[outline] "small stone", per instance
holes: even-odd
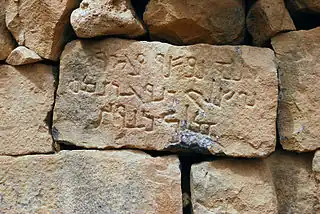
[[[181,178],[178,158],[174,156],[160,157],[155,158],[141,152],[133,151],[63,151],[53,155],[37,155],[17,157],[0,156],[0,176],[1,180],[0,191],[0,210],[4,213],[51,213],[68,214],[73,213],[90,214],[97,213],[101,214],[114,213],[120,214],[137,213],[145,213],[182,214]]]
[[[53,152],[52,147],[52,138],[49,132],[47,117],[52,109],[54,101],[54,93],[55,89],[54,84],[54,78],[52,73],[53,67],[41,64],[32,64],[23,66],[15,67],[7,65],[0,65],[0,151],[0,155],[17,155],[39,153],[46,153]]]
[[[127,37],[132,38],[140,36],[146,33],[143,25],[139,19],[136,15],[130,0],[120,0],[116,1],[112,0],[83,0],[79,8],[72,12],[71,19],[71,24],[76,33],[78,37],[85,38],[90,38],[98,36],[111,35],[123,35]]]
[[[0,42],[0,60],[5,60],[13,49],[15,48],[15,42],[6,26],[5,21],[6,2],[6,0],[0,0]]]
[[[263,45],[272,38],[272,37],[281,32],[295,30],[295,26],[286,8],[283,0],[257,0],[254,4],[250,9],[247,18],[247,27],[249,32],[253,38],[253,43],[260,46]]]
[[[20,47],[15,48],[8,57],[6,61],[6,63],[10,64],[11,65],[22,65],[29,64],[37,62],[42,61],[42,58],[37,54],[33,51],[23,46],[18,46]]]
[[[61,53],[66,42],[69,38],[71,34],[71,31],[69,19],[71,13],[79,4],[79,0],[52,0],[48,1],[34,0],[21,0],[17,2],[14,0],[8,0],[9,3],[6,14],[6,25],[17,41],[19,45],[24,46],[36,52],[40,56],[46,59],[57,61]]]
[[[277,151],[266,159],[268,166],[271,171],[275,188],[277,193],[278,203],[278,213],[320,213],[320,181],[317,183],[311,168],[313,155],[309,154],[298,154],[285,151]]]
[[[253,214],[277,214],[277,199],[270,171],[262,160],[217,160],[212,162],[204,162],[191,166],[191,197],[194,214],[224,213]]]
[[[187,0],[183,1],[171,0],[151,0],[148,4],[144,16],[144,20],[149,30],[151,37],[156,40],[167,41],[174,44],[194,44],[198,43],[221,44],[239,44],[244,40],[245,24],[245,9],[243,0]]]
[[[54,112],[53,125],[57,132],[54,136],[55,141],[87,148],[136,148],[150,150],[191,151],[209,154],[222,154],[231,156],[252,157],[266,156],[274,151],[275,147],[277,102],[278,91],[277,70],[274,53],[271,49],[243,46],[238,47],[228,46],[215,46],[203,44],[188,46],[177,46],[156,42],[144,42],[110,38],[105,40],[93,41],[73,41],[66,46],[61,58],[60,71],[60,79]]]
[[[280,141],[284,149],[302,152],[313,151],[320,148],[320,86],[320,64],[319,60],[320,56],[320,27],[306,31],[295,31],[281,34],[272,38],[272,45],[276,53],[279,65],[279,77],[281,82],[280,86],[279,109],[279,116],[278,120]]]
[[[317,150],[315,153],[312,164],[312,168],[316,175],[317,180],[318,178],[319,186],[319,191],[320,189],[320,150]]]

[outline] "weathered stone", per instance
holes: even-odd
[[[73,213],[90,214],[95,213],[99,214],[112,213],[171,213],[175,214],[182,213],[182,205],[179,163],[178,158],[172,156],[154,158],[141,152],[123,151],[65,151],[54,155],[38,155],[18,157],[0,157],[0,175],[1,181],[0,190],[1,196],[0,211],[7,213]]]
[[[6,0],[0,0],[0,6],[1,4],[0,11],[0,60],[5,60],[10,53],[15,47],[15,42],[12,37],[6,26],[5,21],[6,2]]]
[[[6,15],[6,24],[9,29],[19,44],[28,48],[34,51],[43,58],[53,60],[58,60],[64,46],[66,40],[70,33],[71,28],[69,26],[69,17],[73,9],[79,5],[78,0],[8,0],[9,2]]]
[[[287,4],[291,11],[296,12],[313,12],[320,13],[320,1],[318,0],[286,0]]]
[[[155,42],[140,42],[117,39],[108,39],[100,41],[74,41],[67,45],[62,56],[60,71],[60,80],[54,113],[54,137],[56,141],[88,148],[135,148],[155,150],[176,150],[182,149],[193,150],[204,153],[221,154],[236,156],[264,156],[272,152],[275,146],[275,123],[277,103],[277,85],[276,68],[273,52],[269,49],[243,46],[243,47],[200,45],[181,47]]]
[[[146,31],[140,21],[137,17],[133,8],[130,0],[120,0],[116,1],[112,0],[83,0],[79,8],[72,12],[71,19],[71,24],[76,33],[78,37],[87,38],[106,35],[124,35],[128,37],[135,37],[140,36],[146,33]]]
[[[312,154],[296,154],[288,152],[282,151],[278,151],[267,158],[268,165],[271,170],[273,178],[273,182],[275,186],[277,194],[278,204],[278,213],[308,213],[313,214],[320,213],[320,189],[318,185],[315,180],[311,167],[312,161]]]
[[[295,26],[286,8],[283,0],[258,0],[250,9],[247,18],[247,27],[249,32],[252,36],[254,44],[259,45],[263,45],[274,36],[279,33],[284,31],[288,31],[295,30]]]
[[[46,118],[49,112],[51,111],[54,100],[54,79],[51,66],[39,64],[33,64],[31,65],[15,67],[7,65],[1,65],[0,68],[0,149],[0,155],[15,155],[37,153],[45,153],[52,152],[52,138],[49,132]]]
[[[42,61],[42,58],[37,54],[33,51],[23,46],[18,46],[20,47],[15,48],[10,54],[5,62],[11,65],[22,65],[29,64],[37,62]]]
[[[280,88],[279,115],[278,123],[279,129],[280,141],[284,149],[298,151],[302,152],[315,150],[320,147],[320,134],[319,130],[320,126],[320,87],[319,83],[320,79],[320,27],[307,31],[300,31],[285,33],[272,38],[272,44],[279,62],[279,75],[281,82]]]
[[[312,168],[315,173],[317,180],[318,178],[319,184],[319,191],[320,189],[320,150],[316,151],[314,156],[312,164]]]
[[[265,163],[260,160],[219,160],[211,162],[205,162],[191,166],[191,195],[194,214],[225,213],[235,213],[244,214],[248,213],[253,214],[268,214],[277,213],[277,200],[271,174]]]
[[[150,34],[154,39],[168,41],[175,44],[193,44],[198,43],[221,44],[239,44],[244,40],[245,18],[244,0],[188,0],[184,1],[176,0],[151,0],[148,4],[144,16],[144,20],[150,32]]]

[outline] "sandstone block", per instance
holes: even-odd
[[[272,37],[281,32],[295,30],[295,26],[286,8],[283,0],[271,0],[273,1],[265,0],[257,0],[254,4],[250,9],[247,18],[247,27],[250,34],[252,35],[254,44],[258,45],[262,45],[272,38]]]
[[[5,21],[6,4],[6,0],[0,0],[0,6],[1,4],[0,11],[0,60],[5,60],[13,49],[15,48],[15,42],[12,37],[6,26]]]
[[[73,213],[90,214],[95,213],[99,214],[112,213],[170,213],[177,214],[182,213],[179,161],[175,156],[154,158],[141,152],[123,151],[64,151],[54,155],[37,155],[18,157],[17,158],[0,156],[0,176],[1,180],[0,191],[1,195],[0,211],[7,213],[53,213],[66,214]]]
[[[211,162],[205,162],[191,166],[191,195],[194,214],[222,213],[265,214],[277,213],[277,200],[271,174],[264,162],[260,160],[219,160]]]
[[[316,151],[314,156],[312,164],[312,168],[315,174],[317,179],[318,179],[319,185],[319,191],[320,189],[320,150]]]
[[[8,0],[9,3],[6,14],[6,24],[20,46],[25,46],[34,51],[43,58],[56,61],[59,57],[65,44],[65,41],[71,32],[69,26],[69,17],[73,9],[75,9],[79,4],[79,0]]]
[[[279,62],[280,92],[279,120],[278,118],[280,141],[284,149],[302,152],[307,151],[312,151],[320,148],[320,87],[319,83],[320,79],[320,64],[319,60],[320,56],[320,27],[307,31],[300,31],[285,33],[272,38],[272,44]]]
[[[52,72],[53,68],[51,66],[39,64],[33,64],[31,65],[15,67],[1,64],[0,69],[0,151],[0,155],[15,155],[37,153],[45,153],[52,152],[52,140],[46,120],[48,113],[52,110],[52,106],[54,101],[54,78]]]
[[[144,16],[144,20],[150,32],[151,37],[157,40],[167,41],[176,44],[193,44],[198,43],[221,44],[239,44],[244,40],[245,18],[244,0],[226,0],[222,1],[218,0],[187,0],[183,1],[177,0],[151,0],[148,4]]]
[[[320,213],[320,188],[319,183],[316,182],[314,175],[311,168],[312,160],[313,155],[307,154],[298,154],[282,151],[277,151],[266,159],[268,166],[271,170],[274,184],[276,189],[278,202],[278,212],[281,213]]]
[[[320,150],[319,150],[315,152],[315,155],[313,161],[313,171],[318,172],[320,173]]]
[[[18,46],[20,47],[15,48],[10,54],[5,62],[11,65],[22,65],[29,64],[41,61],[42,59],[40,56],[33,51],[23,46]]]
[[[62,56],[60,71],[60,80],[54,113],[54,137],[56,141],[88,148],[135,148],[151,150],[192,150],[203,153],[222,154],[234,156],[264,156],[272,152],[275,146],[275,123],[277,103],[277,85],[276,68],[273,51],[265,48],[200,45],[181,47],[155,42],[140,42],[117,39],[108,39],[99,41],[75,41],[67,45]]]
[[[133,8],[130,0],[120,0],[116,1],[110,0],[83,0],[79,8],[72,12],[71,19],[71,24],[76,33],[78,37],[87,38],[106,35],[124,35],[128,37],[135,37],[140,36],[146,33],[145,29],[140,21],[137,17]]]

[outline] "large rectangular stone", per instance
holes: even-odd
[[[313,155],[310,153],[302,154],[298,154],[285,151],[277,151],[265,160],[267,161],[268,167],[271,171],[277,195],[278,203],[278,213],[305,213],[316,214],[320,213],[320,181],[315,180],[315,175],[312,170],[312,161]]]
[[[54,155],[37,155],[18,157],[12,157],[0,156],[0,213],[47,213],[68,214],[73,213],[78,214],[137,213],[170,213],[177,214],[182,213],[182,202],[180,180],[179,159],[173,156],[154,158],[142,152],[124,151],[64,151]]]
[[[191,194],[193,210],[194,214],[224,213],[251,214],[277,214],[277,201],[276,192],[273,183],[271,173],[264,161],[260,160],[217,160],[210,162],[203,162],[198,164],[192,165],[191,172]]]
[[[320,148],[320,59],[320,27],[306,31],[297,31],[285,33],[272,38],[272,44],[279,62],[280,91],[279,104],[279,121],[278,119],[279,128],[280,142],[285,149],[302,152],[313,151]]]
[[[29,65],[16,67],[5,65],[0,65],[0,155],[16,155],[38,153],[46,153],[53,152],[52,146],[53,142],[52,137],[49,132],[48,124],[50,120],[49,116],[52,110],[54,101],[55,82],[53,74],[53,67],[48,65],[40,64]]]
[[[242,46],[214,46],[201,44],[190,46],[174,46],[167,44],[155,42],[141,42],[117,39],[107,39],[99,41],[74,41],[66,46],[61,59],[60,80],[54,113],[54,137],[56,141],[88,148],[119,148],[124,147],[154,150],[170,150],[174,151],[183,149],[215,154],[224,154],[234,156],[264,156],[274,151],[276,131],[275,126],[277,102],[277,73],[273,53],[270,49]]]

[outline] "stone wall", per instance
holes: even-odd
[[[24,213],[49,214],[137,213],[252,214],[275,213],[320,214],[320,0],[315,0],[145,0],[9,0],[0,0],[0,214],[16,214]]]

